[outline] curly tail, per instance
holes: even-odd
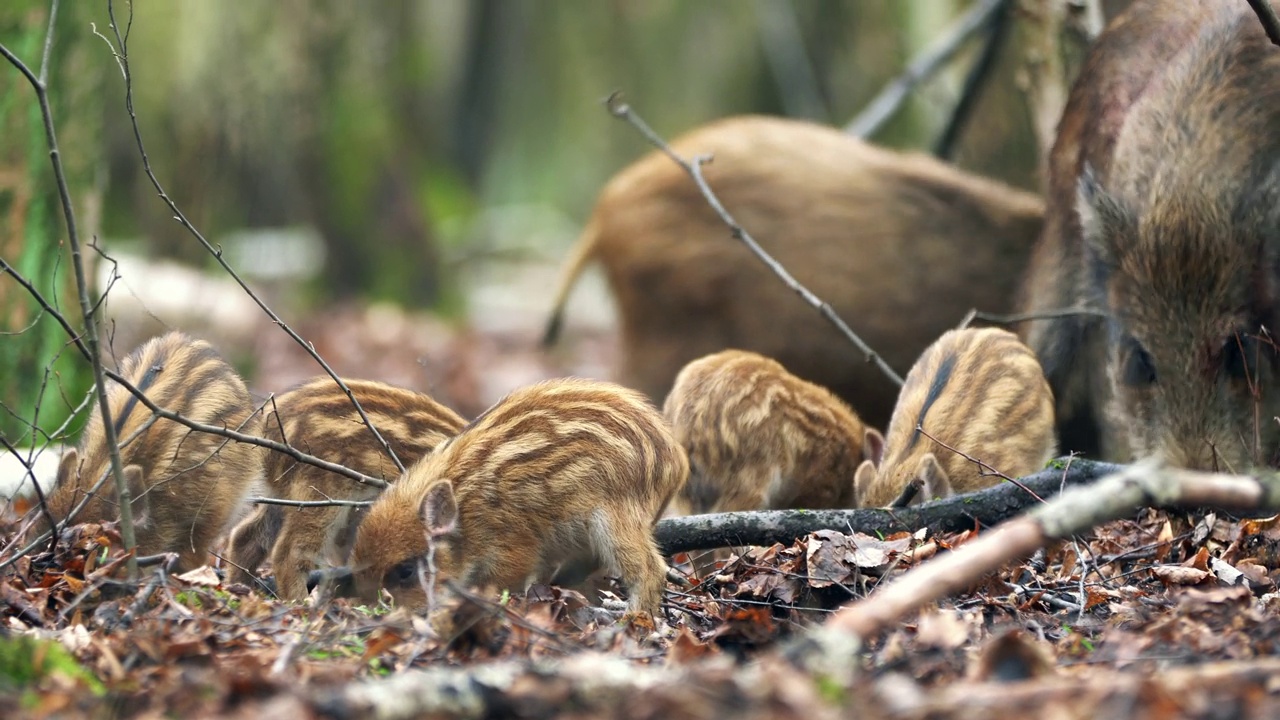
[[[594,258],[599,233],[597,219],[593,216],[575,244],[565,265],[555,294],[550,316],[547,321],[540,347],[549,348],[555,344],[562,330],[564,308],[573,287],[587,264]]]

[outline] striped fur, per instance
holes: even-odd
[[[912,479],[921,479],[924,499],[974,491],[993,485],[1000,479],[959,454],[937,444],[929,437],[1015,478],[1041,469],[1056,451],[1052,393],[1034,354],[1013,334],[998,328],[951,330],[927,348],[909,372],[887,433],[882,464],[877,468],[865,461],[858,469],[856,485],[860,506],[884,506],[893,502]]]
[[[233,531],[228,552],[234,579],[247,583],[269,552],[280,598],[299,601],[307,596],[306,573],[320,565],[341,565],[346,559],[362,511],[349,507],[292,508],[262,505]],[[365,424],[346,395],[330,377],[322,375],[282,394],[268,405],[264,436],[333,463],[391,482],[399,478],[399,470]],[[463,418],[427,395],[374,381],[344,380],[368,416],[406,468],[463,427]],[[293,500],[372,500],[380,491],[274,451],[266,451],[266,489],[270,496]]]
[[[356,595],[374,601],[380,587],[386,587],[401,605],[417,607],[426,603],[416,568],[427,552],[426,531],[445,533],[436,540],[435,560],[442,577],[518,590],[570,568],[584,574],[601,565],[619,574],[628,587],[632,611],[658,611],[667,567],[652,538],[652,527],[688,475],[688,461],[658,412],[642,394],[610,383],[569,378],[547,381],[512,392],[426,458],[409,469],[405,477],[382,496],[359,527],[350,563]],[[450,507],[456,508],[457,527],[448,532]]]
[[[121,460],[134,500],[132,505],[139,553],[178,552],[180,569],[190,569],[205,564],[211,544],[235,518],[242,507],[245,496],[262,477],[262,453],[257,446],[238,443],[213,434],[193,431],[175,421],[159,419],[121,450]],[[158,406],[198,422],[256,435],[261,418],[242,379],[209,343],[175,331],[145,342],[122,361],[118,372]],[[53,516],[61,521],[111,467],[101,414],[96,403],[79,448],[68,450],[61,459],[55,488],[47,500]],[[154,415],[120,384],[108,381],[108,402],[117,436],[122,444]],[[98,521],[118,518],[115,484],[110,479],[77,516],[76,521]]]
[[[854,507],[853,477],[861,461],[872,458],[864,449],[865,426],[855,413],[829,391],[790,374],[779,362],[748,351],[728,350],[698,358],[681,369],[663,409],[677,439],[689,454],[690,476],[680,499],[692,514],[765,509]]]

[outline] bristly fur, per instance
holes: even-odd
[[[964,172],[921,153],[900,153],[873,146],[825,125],[779,118],[744,115],[707,124],[672,141],[673,150],[687,157],[712,152],[716,160],[703,169],[718,197],[767,252],[846,319],[856,323],[858,334],[900,373],[941,333],[957,324],[970,307],[998,313],[1012,311],[1014,290],[1043,223],[1043,203],[1037,196]],[[587,263],[600,262],[617,304],[621,342],[619,381],[662,403],[682,366],[699,357],[733,347],[776,359],[794,375],[832,390],[874,427],[887,425],[898,388],[759,262],[742,243],[728,241],[726,228],[678,165],[656,150],[616,174],[601,192],[591,217],[565,265],[545,340],[553,341],[569,291]]]
[[[800,508],[847,508],[855,506],[853,478],[859,464],[872,456],[863,450],[866,427],[849,407],[827,390],[790,374],[780,363],[749,351],[727,350],[694,360],[681,370],[663,409],[677,439],[689,454],[690,477],[681,498],[691,513]]]
[[[194,431],[172,420],[160,419],[122,448],[120,454],[132,495],[136,537],[140,554],[179,553],[179,569],[190,569],[205,564],[211,544],[237,516],[249,491],[261,480],[263,456],[259,447],[235,442],[214,434]],[[117,371],[158,406],[200,423],[256,435],[261,418],[242,379],[209,343],[176,331],[149,340],[124,358]],[[60,463],[55,487],[47,501],[54,519],[62,520],[104,474],[110,475],[110,457],[100,411],[96,402],[79,447],[67,451]],[[123,443],[154,416],[126,387],[108,380],[108,403],[118,439]],[[109,478],[76,518],[77,522],[119,519],[114,481]],[[42,517],[35,530],[48,529]]]
[[[406,472],[405,476],[378,499],[359,528],[350,561],[356,594],[371,602],[384,585],[402,606],[421,607],[427,600],[414,568],[427,555],[427,531],[437,533],[435,559],[441,578],[457,578],[468,584],[523,590],[533,580],[547,580],[564,567],[580,563],[601,565],[620,574],[628,589],[633,611],[658,612],[667,567],[653,540],[652,527],[688,475],[688,461],[658,412],[643,395],[611,383],[569,378],[548,381],[514,391]],[[456,528],[442,530],[437,517],[444,506],[432,498],[456,498]]]
[[[883,460],[878,469],[867,461],[858,470],[857,485],[860,505],[869,508],[891,504],[913,479],[920,478],[924,489],[918,500],[978,490],[998,483],[1000,478],[939,443],[972,457],[1013,478],[1042,469],[1056,451],[1053,395],[1034,354],[1010,332],[993,328],[948,331],[926,350],[909,372],[885,439]]]
[[[279,597],[299,601],[307,596],[307,572],[317,567],[345,563],[362,511],[349,507],[293,508],[263,505],[232,531],[228,558],[235,580],[246,583],[270,552]],[[322,375],[282,394],[267,405],[264,436],[325,460],[392,482],[399,478],[399,470],[369,430],[344,392],[331,378]],[[400,461],[408,467],[462,428],[464,419],[428,395],[374,381],[344,380]],[[378,489],[296,460],[282,453],[266,452],[266,491],[269,496],[293,500],[370,500],[378,495]]]
[[[1050,195],[1046,229],[1025,279],[1022,307],[1029,313],[1086,303],[1106,316],[1040,320],[1023,328],[1029,344],[1038,354],[1058,398],[1065,450],[1085,450],[1119,462],[1153,455],[1177,467],[1242,471],[1274,462],[1280,447],[1280,394],[1272,386],[1280,376],[1280,354],[1272,340],[1280,312],[1280,58],[1248,4],[1229,0],[1135,0],[1096,41],[1070,96],[1050,163]]]

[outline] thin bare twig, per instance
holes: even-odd
[[[799,282],[752,238],[727,211],[707,183],[701,169],[702,164],[709,160],[709,156],[697,156],[690,162],[680,156],[637,115],[628,104],[621,101],[619,92],[615,92],[606,99],[606,106],[611,115],[627,122],[637,130],[653,145],[673,160],[693,179],[706,201],[730,230],[733,237],[744,243],[750,251],[792,290],[830,322],[856,347],[865,355],[867,362],[875,364],[885,375],[899,387],[903,384],[902,378],[836,314],[832,307]]]
[[[1280,46],[1280,20],[1271,5],[1269,0],[1247,0],[1250,6],[1258,17],[1267,36],[1274,45]]]
[[[921,424],[917,424],[916,430],[931,441],[949,451],[958,455],[979,466],[982,474],[997,476],[1028,493],[1037,501],[1044,503],[1044,499],[1018,480],[1007,475],[987,463],[941,441],[924,430]]]
[[[363,408],[347,385],[318,353],[312,344],[306,341],[282,319],[254,292],[225,259],[221,248],[215,248],[184,215],[162,186],[153,170],[141,134],[133,102],[132,76],[129,63],[127,44],[127,34],[122,34],[115,18],[114,3],[108,0],[108,11],[117,46],[112,49],[124,76],[126,109],[129,115],[144,171],[155,190],[173,214],[175,220],[193,236],[215,259],[218,263],[269,318],[296,342],[304,351],[308,353],[345,393],[365,424],[400,472],[404,473],[405,467],[394,451],[366,414]],[[131,26],[133,9],[129,4],[129,23]]]
[[[175,421],[191,429],[270,449],[287,455],[297,460],[349,478],[363,484],[384,489],[387,484],[384,480],[363,474],[356,471],[302,452],[291,446],[263,438],[238,432],[219,426],[208,425],[191,420],[181,415],[159,407],[126,378],[114,371],[104,369],[104,375],[120,385],[137,398],[139,402],[161,418]],[[30,281],[0,257],[0,271],[7,273],[26,289],[29,293],[69,335],[72,343],[87,357],[88,348],[63,315],[56,310]]]
[[[120,534],[127,552],[136,547],[129,486],[125,481],[103,377],[104,369],[100,358],[96,319],[89,297],[89,290],[74,210],[60,155],[46,84],[59,0],[53,0],[50,7],[49,26],[46,36],[40,76],[36,77],[26,65],[1,43],[0,53],[26,77],[36,94],[43,122],[52,167],[67,230],[78,297],[84,324],[85,339],[98,393],[98,400],[112,472],[116,480],[116,492],[120,507]],[[130,579],[138,577],[136,560],[130,555],[127,566]]]
[[[286,506],[302,508],[321,507],[367,507],[374,501],[359,501],[332,499],[326,500],[304,501],[254,496],[247,499],[248,503]]]
[[[1097,310],[1078,307],[1013,314],[993,314],[971,309],[958,325],[957,329],[965,329],[975,320],[1004,325],[1035,320],[1040,320],[1079,316],[1102,317],[1108,317],[1107,313]]]
[[[861,138],[868,138],[877,133],[898,110],[915,87],[923,81],[931,77],[957,54],[967,40],[991,22],[991,16],[998,12],[1007,0],[979,0],[975,5],[950,26],[938,39],[911,61],[903,73],[888,84],[856,118],[845,126],[845,132]]]

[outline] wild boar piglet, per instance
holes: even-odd
[[[972,461],[979,460],[998,472],[1015,478],[1042,469],[1056,452],[1053,395],[1034,354],[1013,334],[1000,328],[950,330],[925,350],[908,374],[888,430],[881,463],[864,462],[857,470],[856,484],[860,507],[880,507],[895,503],[909,483],[919,483],[914,500],[926,500],[979,490],[997,484],[1001,478]]]
[[[620,575],[628,590],[630,610],[657,613],[668,569],[653,540],[652,527],[688,476],[688,459],[659,413],[642,394],[611,383],[565,377],[513,391],[415,465],[377,500],[359,527],[349,564],[350,574],[345,590],[371,602],[382,587],[402,606],[421,607],[427,601],[419,569],[427,555],[429,535],[439,578],[522,591],[533,581],[546,581],[569,567],[586,573],[600,565]]]
[[[766,509],[855,507],[853,476],[863,460],[878,460],[883,441],[878,432],[865,426],[854,411],[826,389],[796,377],[776,361],[749,351],[727,350],[694,360],[681,370],[663,408],[676,437],[689,455],[690,473],[679,503],[692,514]]]
[[[120,452],[126,482],[133,498],[131,505],[139,554],[178,553],[178,569],[187,570],[205,564],[211,545],[240,513],[246,496],[263,475],[262,448],[193,429],[170,419],[158,419],[124,386],[108,379],[108,405],[118,441],[124,444]],[[262,420],[242,379],[209,343],[173,330],[146,342],[123,359],[117,372],[156,405],[196,422],[255,435]],[[54,489],[46,499],[53,518],[60,521],[89,494],[102,476],[111,474],[108,444],[99,407],[96,402],[78,448],[68,449],[60,460]],[[90,498],[74,521],[114,520],[119,518],[114,481],[110,477]],[[33,527],[37,533],[48,528],[42,513]]]
[[[231,532],[228,558],[236,581],[249,583],[269,552],[279,597],[298,601],[306,597],[308,572],[315,568],[345,564],[364,508],[352,507],[291,507],[262,504]],[[289,444],[310,455],[392,483],[401,473],[384,447],[378,442],[345,393],[331,377],[321,375],[275,397],[266,407],[265,438]],[[349,379],[345,381],[373,424],[403,464],[410,466],[464,426],[463,418],[427,395],[376,381]],[[297,460],[282,452],[266,451],[266,491],[269,496],[297,501],[340,500],[370,500],[378,496],[378,488],[359,484],[352,479]]]

